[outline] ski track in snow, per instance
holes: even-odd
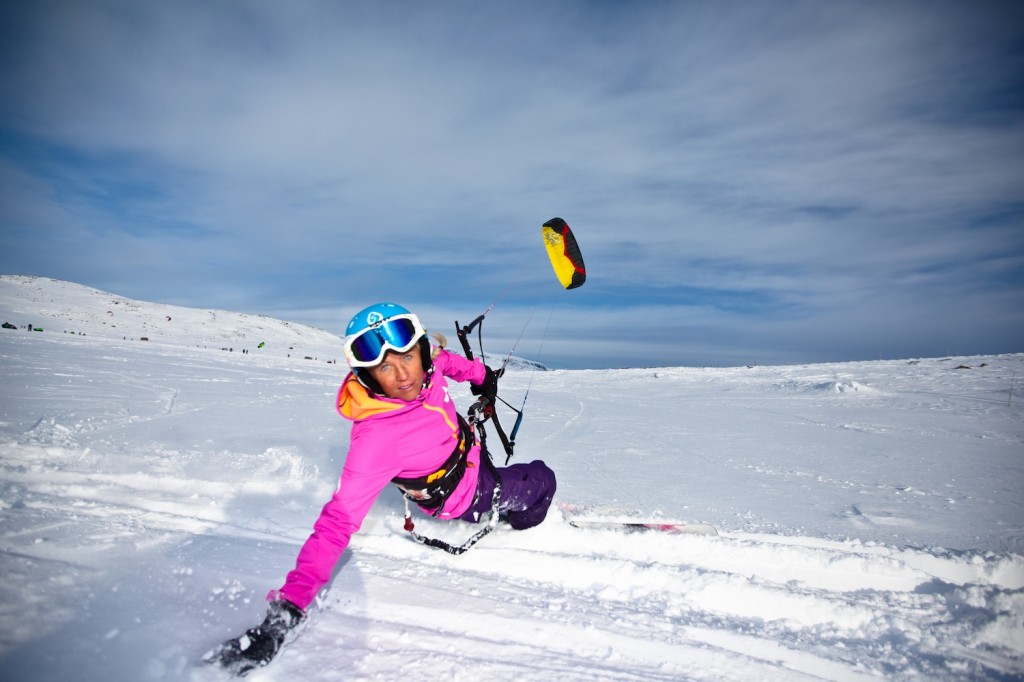
[[[403,534],[399,495],[386,490],[354,540],[301,635],[271,666],[248,676],[252,680],[393,680],[425,675],[451,680],[1024,680],[1024,515],[1021,498],[1024,409],[1007,393],[1024,355],[763,368],[560,371],[535,373],[515,461],[544,457],[559,474],[558,500],[598,504],[609,512],[715,523],[719,537],[573,529],[554,510],[543,526],[519,533],[503,527],[457,558],[416,545]],[[0,345],[5,384],[0,422],[0,658],[5,680],[226,680],[200,662],[203,651],[261,620],[265,592],[280,585],[344,461],[348,425],[332,411],[343,368],[304,357],[331,357],[322,336],[295,357],[287,357],[304,330],[260,317],[256,333],[244,316],[129,303],[136,322],[156,329],[167,314],[182,322],[177,339],[144,343],[98,333],[85,337],[52,333],[57,320],[107,321],[109,302],[69,284],[0,277],[0,311],[11,317],[30,284],[54,308],[42,334],[5,330]],[[241,325],[247,340],[259,335],[274,352],[244,355],[201,346],[195,339],[231,339]],[[417,530],[453,541],[467,538],[473,527],[417,518]],[[502,383],[514,403],[532,377],[513,370]],[[453,397],[468,406],[468,392],[458,387]]]

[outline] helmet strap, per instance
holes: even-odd
[[[378,382],[372,377],[367,368],[355,368],[352,370],[359,383],[372,393],[378,395],[384,395],[383,391]]]

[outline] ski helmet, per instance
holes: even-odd
[[[404,352],[418,345],[425,374],[424,386],[428,383],[433,370],[429,339],[417,316],[404,307],[394,303],[382,302],[371,305],[356,313],[347,325],[344,346],[345,356],[356,378],[366,387],[375,393],[382,393],[380,386],[370,375],[368,368],[379,364],[387,350]]]

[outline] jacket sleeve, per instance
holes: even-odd
[[[475,385],[482,384],[486,377],[486,370],[483,362],[478,359],[471,361],[461,356],[442,349],[434,360],[436,368],[441,371],[444,376],[459,382],[468,381]]]
[[[374,443],[372,437],[361,437],[354,432],[350,448],[338,487],[332,497],[323,508],[314,526],[313,532],[305,542],[298,555],[295,568],[288,575],[284,586],[270,596],[285,598],[304,610],[314,600],[318,591],[330,580],[334,567],[347,547],[353,534],[357,532],[380,492],[400,470],[397,464],[381,454],[394,450],[386,444]]]

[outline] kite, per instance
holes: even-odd
[[[542,229],[542,234],[549,258],[556,275],[565,289],[572,289],[580,286],[586,281],[586,272],[580,249],[567,223],[563,219],[555,217],[544,223]]]

